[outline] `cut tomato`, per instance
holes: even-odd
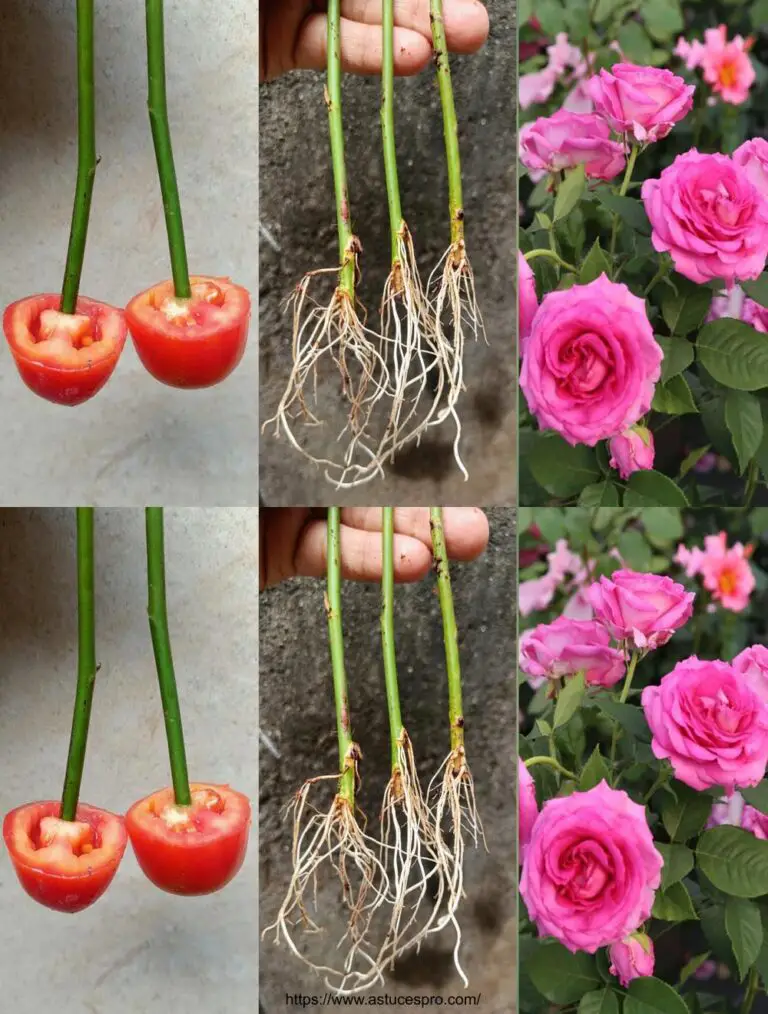
[[[83,297],[77,298],[76,314],[62,314],[58,309],[60,298],[59,294],[40,294],[20,300],[8,306],[3,317],[4,332],[22,380],[36,394],[56,404],[78,405],[90,398],[104,386],[114,370],[125,343],[127,331],[123,312],[118,308]]]
[[[225,278],[194,276],[190,278],[192,294],[191,299],[176,299],[172,281],[160,283],[134,297],[126,308],[126,320],[138,354],[145,367],[155,378],[168,385],[181,388],[201,388],[214,385],[229,375],[239,363],[245,350],[250,316],[250,297],[248,291]]]
[[[176,805],[172,788],[160,790],[134,804],[126,815],[127,832],[140,866],[148,878],[158,887],[171,893],[182,895],[201,895],[216,891],[231,881],[242,865],[246,852],[251,819],[251,806],[247,797],[224,785],[192,784],[192,806],[184,807]]]
[[[57,801],[39,801],[18,807],[7,814],[3,823],[3,836],[21,886],[35,900],[49,908],[68,913],[78,912],[93,904],[106,890],[114,877],[127,845],[127,836],[123,818],[111,812],[83,804],[78,804],[75,821],[64,821],[59,818],[61,803]]]

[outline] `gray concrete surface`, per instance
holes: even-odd
[[[257,990],[257,846],[254,826],[249,854],[238,878],[220,893],[203,898],[180,899],[155,889],[142,875],[129,848],[107,895],[86,911],[70,918],[37,906],[19,888],[4,847],[0,851],[0,1010],[25,1014],[53,1010],[60,1014],[133,1014],[181,1009],[192,1014],[252,1014]],[[192,777],[229,782],[255,799],[257,791],[256,570],[256,510],[168,511],[166,538],[169,616]],[[2,813],[27,800],[58,797],[67,748],[76,668],[74,517],[70,510],[3,510],[0,514],[0,806]],[[82,799],[118,811],[169,781],[167,754],[146,615],[142,511],[96,512],[98,676]]]
[[[468,246],[476,274],[479,301],[485,317],[489,344],[467,346],[465,362],[466,393],[462,396],[463,456],[471,477],[466,484],[451,458],[452,433],[447,426],[424,439],[420,447],[404,452],[387,479],[337,494],[314,466],[267,430],[260,443],[261,493],[267,504],[408,503],[513,503],[516,484],[515,442],[516,368],[514,352],[516,215],[515,3],[510,0],[487,0],[492,35],[484,51],[476,56],[452,59],[462,154]],[[262,240],[260,286],[260,410],[262,421],[273,416],[291,368],[291,324],[283,312],[284,302],[306,270],[333,266],[337,257],[334,208],[321,75],[298,72],[260,88],[260,215],[280,249]],[[419,263],[432,267],[448,245],[445,164],[439,101],[431,68],[417,78],[397,82],[399,160],[404,212],[414,233]],[[343,91],[353,219],[365,249],[361,297],[372,312],[377,308],[389,261],[388,223],[380,148],[378,79],[346,79]],[[310,434],[314,448],[329,446],[341,429],[345,414],[339,402],[338,381],[329,376],[319,389],[329,425]]]
[[[515,512],[510,509],[491,509],[491,545],[481,561],[451,567],[464,676],[467,747],[490,852],[467,852],[467,897],[462,908],[464,966],[471,982],[467,994],[481,994],[480,1014],[513,1014],[516,1002],[516,870],[514,866],[516,710],[514,687],[515,655]],[[332,772],[337,766],[333,704],[325,631],[322,581],[296,580],[262,594],[260,613],[260,722],[280,753],[280,760],[262,747],[260,758],[260,907],[262,928],[273,919],[286,889],[290,866],[291,831],[282,818],[285,804],[307,776]],[[397,649],[405,720],[413,739],[421,776],[434,771],[447,753],[446,702],[441,620],[433,582],[431,577],[416,585],[396,588]],[[353,729],[364,753],[362,808],[375,820],[388,770],[388,747],[378,627],[379,587],[346,584],[342,597]],[[466,994],[452,967],[450,935],[445,934],[401,962],[387,979],[386,994],[439,996]],[[266,1014],[278,1014],[285,1009],[285,993],[323,994],[323,982],[269,938],[261,944],[261,1000]],[[319,894],[327,929],[322,950],[329,959],[344,929],[336,892],[331,884]]]
[[[210,505],[253,504],[257,495],[257,332],[255,306],[249,347],[239,369],[218,388],[188,393],[160,385],[143,369],[129,341],[111,381],[94,399],[75,409],[53,406],[29,392],[19,379],[5,341],[0,342],[0,502],[7,505],[92,503],[119,506],[152,502]],[[192,271],[230,276],[250,289],[255,304],[257,287],[257,10],[252,0],[218,2],[214,17],[206,0],[167,0],[166,23],[170,114]],[[76,170],[75,117],[75,4],[66,0],[4,0],[0,8],[0,303],[41,291],[57,291],[61,283]],[[98,167],[82,292],[117,305],[170,274],[161,203],[146,112],[144,4],[107,0],[96,5]]]

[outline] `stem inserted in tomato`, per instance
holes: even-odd
[[[432,31],[434,58],[443,117],[444,135],[448,177],[451,240],[453,244],[464,243],[464,217],[460,154],[458,138],[458,124],[455,106],[444,21],[443,0],[430,0],[430,19]]]
[[[163,709],[175,801],[178,806],[187,806],[191,804],[191,798],[181,717],[170,643],[167,613],[165,578],[164,524],[163,507],[146,507],[146,520],[147,568],[148,580],[148,617]]]
[[[341,561],[340,534],[341,524],[339,507],[330,507],[328,511],[327,556],[327,585],[326,606],[338,736],[340,776],[338,794],[354,808],[356,765],[356,747],[353,740],[348,699],[348,690],[344,659],[344,648],[341,603]]]
[[[75,313],[81,279],[97,161],[95,127],[94,38],[94,0],[77,0],[77,84],[78,106],[78,163],[77,178],[66,263],[61,295],[60,312],[70,314]]]
[[[444,527],[442,507],[430,507],[430,523],[439,599],[443,625],[447,679],[448,683],[451,748],[454,752],[464,746],[464,723],[460,663],[458,645],[458,633],[454,608]]]
[[[402,720],[398,680],[394,631],[394,509],[390,507],[382,507],[382,541],[383,561],[381,585],[382,595],[381,618],[381,628],[384,672],[390,732],[391,756],[391,764],[393,772],[399,767],[399,747],[404,728]]]
[[[94,578],[94,509],[90,507],[78,507],[76,511],[77,541],[78,660],[77,685],[70,740],[61,807],[61,820],[75,821],[83,773],[96,673]]]
[[[164,27],[164,0],[146,0],[146,18],[148,85],[148,109],[163,202],[175,294],[178,299],[191,298],[191,290],[180,200],[172,149],[167,103]]]

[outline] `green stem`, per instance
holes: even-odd
[[[451,749],[454,753],[464,746],[464,722],[458,636],[452,593],[446,544],[442,508],[438,507],[430,507],[430,524],[440,606],[442,615],[447,678],[448,684]]]
[[[398,746],[403,730],[398,681],[394,632],[394,509],[390,507],[382,507],[382,556],[383,560],[381,585],[382,591],[381,626],[384,671],[389,721],[391,750],[391,763],[393,772],[398,768]]]
[[[347,175],[342,111],[341,28],[341,0],[328,0],[327,13],[327,51],[327,81],[326,100],[328,109],[330,142],[334,182],[340,262],[341,267],[339,287],[350,299],[354,300],[356,280],[356,241],[352,230]]]
[[[619,703],[625,703],[629,695],[635,671],[639,657],[639,653],[633,650],[630,660],[621,693],[619,699]],[[611,770],[614,770],[615,764],[615,755],[618,739],[618,733],[619,727],[617,722],[614,723],[611,742],[610,755],[610,764]]]
[[[77,542],[78,657],[78,669],[76,694],[60,815],[62,820],[75,821],[82,779],[96,673],[94,578],[94,511],[92,507],[77,507],[76,512]]]
[[[637,158],[640,150],[638,145],[632,144],[619,194],[622,197],[626,196],[629,186],[631,182]],[[619,218],[618,214],[614,213],[613,218],[610,246],[610,254],[612,259],[615,254],[615,248],[618,235]]]
[[[752,459],[749,464],[749,468],[748,473],[744,499],[742,506],[742,514],[748,513],[751,508],[757,487],[759,476],[759,467],[756,459]]]
[[[430,0],[430,16],[435,64],[443,117],[444,136],[448,176],[449,204],[452,245],[462,244],[464,240],[464,217],[462,187],[460,154],[458,138],[458,125],[453,92],[443,12],[443,0]]]
[[[544,258],[552,260],[560,266],[567,270],[575,273],[577,268],[565,260],[554,250],[542,248],[539,248],[528,252],[525,256],[525,260],[529,262],[538,258]]]
[[[75,313],[79,293],[97,162],[95,124],[94,31],[94,0],[77,0],[77,80],[78,102],[78,166],[76,187],[66,262],[59,311],[69,314]]]
[[[399,261],[399,235],[403,222],[396,153],[394,106],[394,0],[382,0],[382,45],[383,49],[381,119],[384,164],[389,214],[392,251],[391,255],[393,264]]]
[[[353,807],[355,796],[355,764],[356,748],[352,737],[347,682],[344,660],[344,645],[341,603],[341,550],[340,546],[341,530],[340,507],[329,507],[328,512],[327,561],[327,587],[326,606],[337,724],[340,776],[338,794]]]
[[[179,299],[191,298],[191,291],[180,201],[173,156],[167,105],[164,30],[164,0],[146,0],[146,18],[148,85],[148,109],[163,202],[175,295]]]
[[[566,768],[554,757],[542,755],[528,759],[524,763],[527,769],[537,765],[542,765],[551,767],[571,780],[577,780],[577,775]]]
[[[175,801],[178,806],[187,806],[191,804],[191,798],[181,717],[170,643],[167,613],[165,579],[164,522],[162,507],[147,507],[145,511],[146,527],[148,589],[148,617],[163,709]]]
[[[759,983],[757,968],[753,966],[750,970],[749,975],[747,988],[741,1008],[740,1014],[750,1014],[751,1009],[758,991]]]

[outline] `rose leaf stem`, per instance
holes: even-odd
[[[572,780],[577,780],[577,775],[565,767],[556,759],[550,756],[542,755],[530,758],[524,762],[527,769],[537,765],[543,765],[551,767],[559,773]]]
[[[191,796],[178,694],[172,658],[167,614],[165,576],[164,520],[162,507],[147,507],[145,511],[148,585],[148,616],[164,717],[175,803],[179,806],[191,805]]]
[[[759,978],[757,968],[753,966],[749,972],[748,983],[740,1014],[750,1014],[751,1009],[758,991],[759,983]]]
[[[545,258],[551,260],[566,270],[573,272],[577,272],[577,268],[565,260],[554,250],[543,248],[539,248],[528,252],[524,256],[526,261],[529,262],[538,258]]]
[[[443,0],[430,0],[430,18],[433,42],[434,60],[442,110],[448,179],[450,223],[452,245],[456,246],[464,243],[464,217],[460,154],[458,136],[458,125],[452,83],[444,21]]]
[[[164,0],[146,0],[146,25],[148,81],[148,110],[164,209],[175,295],[179,299],[190,299],[191,291],[180,199],[173,157],[167,102],[164,27]]]
[[[62,313],[71,314],[75,313],[79,293],[97,162],[95,124],[94,26],[94,0],[77,0],[77,84],[78,106],[78,169],[68,248],[59,309]]]
[[[394,509],[390,507],[382,507],[382,557],[383,561],[381,585],[382,594],[381,615],[381,628],[384,672],[389,722],[391,751],[391,764],[393,773],[398,767],[398,746],[403,731],[397,669],[394,629]]]
[[[97,668],[96,659],[95,636],[94,555],[94,509],[90,507],[77,507],[76,512],[78,638],[78,666],[76,694],[60,815],[62,820],[75,821],[81,786]]]
[[[430,524],[440,607],[442,616],[449,701],[449,712],[451,745],[452,753],[464,747],[464,723],[458,637],[452,593],[446,544],[442,508],[438,507],[430,507]]]
[[[628,191],[632,178],[636,162],[640,149],[638,145],[632,143],[623,178],[619,191],[619,197],[625,197]],[[610,245],[610,253],[612,259],[615,255],[615,250],[620,219],[618,214],[614,212],[612,227]]]
[[[383,53],[382,76],[381,121],[385,175],[389,213],[392,251],[391,255],[393,264],[399,263],[399,236],[403,223],[401,199],[398,175],[395,133],[394,96],[394,0],[382,0],[382,49]]]
[[[340,267],[339,288],[354,302],[356,280],[357,242],[352,230],[345,151],[345,145],[342,110],[341,27],[341,0],[328,0],[327,11],[327,73],[326,102],[328,111],[330,140],[338,230]]]
[[[639,657],[639,652],[632,651],[624,683],[619,698],[619,703],[625,703],[629,695],[635,671]],[[612,735],[610,753],[610,766],[612,770],[614,769],[619,727],[618,722],[614,721],[614,725]]]
[[[353,808],[355,798],[356,750],[352,735],[347,682],[344,658],[344,641],[341,604],[341,523],[339,507],[329,507],[328,512],[327,551],[327,576],[326,607],[337,725],[340,776],[338,794]]]

